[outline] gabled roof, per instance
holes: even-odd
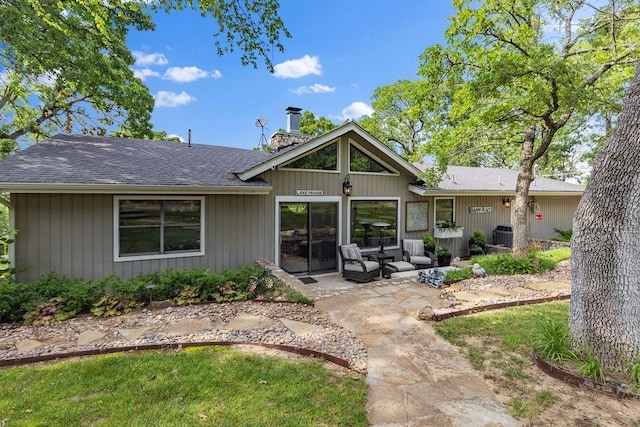
[[[399,165],[409,173],[417,178],[420,171],[414,166],[370,134],[357,124],[353,122],[349,122],[338,127],[308,142],[291,147],[281,152],[273,154],[274,156],[263,161],[248,169],[238,176],[242,179],[250,179],[270,169],[272,169],[322,145],[340,136],[349,132],[354,132],[378,149],[383,151]]]
[[[446,194],[459,195],[490,194],[503,195],[514,194],[518,172],[507,168],[486,168],[455,166],[448,166],[445,178],[435,187],[429,188],[423,185],[417,184],[410,186],[410,191],[422,195],[442,195]],[[573,194],[580,195],[585,191],[583,186],[545,177],[536,176],[530,187],[529,194],[548,195],[562,195]]]
[[[0,161],[0,191],[19,192],[89,191],[106,193],[115,191],[156,192],[241,193],[268,193],[271,189],[270,185],[261,180],[244,181],[238,178],[236,174],[272,156],[267,152],[218,146],[158,141],[78,135],[58,134]]]

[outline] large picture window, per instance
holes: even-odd
[[[379,247],[380,238],[382,238],[384,247],[392,247],[398,245],[398,236],[397,232],[398,216],[398,200],[351,200],[351,217],[350,239],[351,243],[356,243],[361,249],[371,249]]]
[[[116,213],[115,218],[117,222],[115,229],[115,257],[116,261],[202,255],[204,251],[202,243],[203,239],[203,209],[204,201],[203,197],[193,198],[132,198],[116,197],[115,202]]]

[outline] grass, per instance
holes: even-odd
[[[244,425],[275,426],[324,425],[367,426],[366,399],[366,384],[362,378],[356,379],[326,370],[320,360],[302,360],[290,361],[244,353],[229,348],[207,347],[171,352],[151,352],[109,355],[35,366],[1,369],[0,374],[0,424],[16,426],[39,425],[95,425],[116,426],[125,425],[152,426],[169,425],[205,425],[228,426]]]
[[[540,319],[547,319],[551,322],[566,322],[568,317],[568,302],[557,302],[544,304],[509,308],[475,315],[452,318],[434,325],[437,333],[450,342],[463,349],[474,368],[482,372],[484,377],[493,381],[500,393],[510,396],[507,405],[512,415],[519,418],[531,419],[551,406],[562,402],[547,390],[538,390],[532,382],[531,377],[527,372],[527,367],[532,365],[531,358],[531,351],[538,336],[536,325],[540,323]]]

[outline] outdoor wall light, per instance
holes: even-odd
[[[508,197],[502,199],[502,203],[503,207],[508,208],[510,208],[511,204],[510,198]]]
[[[342,185],[342,189],[343,195],[348,197],[351,196],[352,192],[352,186],[350,183],[350,176],[351,175],[347,174],[344,179],[344,181]]]

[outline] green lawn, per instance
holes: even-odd
[[[227,348],[207,347],[164,352],[151,352],[108,355],[41,365],[1,369],[0,377],[0,425],[23,426],[45,425],[52,426],[91,425],[118,426],[128,425],[147,426],[176,426],[205,425],[228,426],[281,426],[326,425],[367,426],[366,399],[366,386],[364,379],[328,371],[319,360],[286,360],[243,353]]]
[[[519,418],[532,418],[554,405],[560,405],[561,399],[548,390],[537,388],[527,370],[533,366],[531,354],[539,320],[543,318],[566,322],[568,317],[568,302],[559,302],[516,307],[449,319],[434,325],[437,333],[450,342],[462,348],[474,368],[482,372],[485,378],[493,381],[496,386],[496,391],[509,396],[508,404],[511,414]]]

